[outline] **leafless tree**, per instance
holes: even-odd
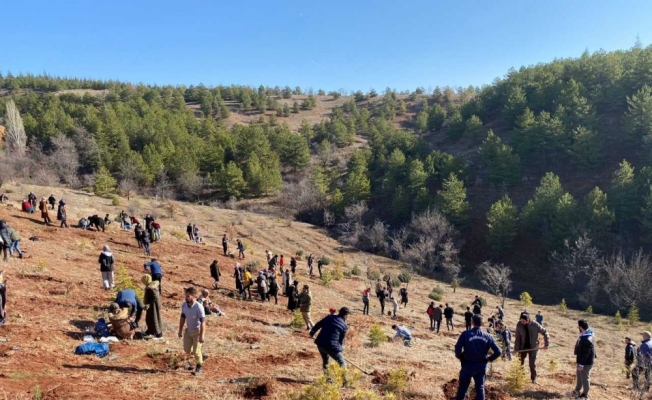
[[[367,231],[366,237],[370,244],[371,250],[377,253],[383,254],[387,251],[388,247],[388,230],[386,225],[381,221],[377,219],[371,227]]]
[[[621,252],[612,256],[601,260],[598,266],[598,273],[594,274],[589,289],[594,292],[601,288],[608,296],[610,302],[619,309],[623,310],[635,303],[641,307],[646,308],[650,306],[652,301],[652,292],[649,286],[649,278],[652,272],[652,264],[649,256],[641,250],[635,252],[628,262]]]
[[[204,187],[202,178],[195,172],[188,171],[181,174],[179,178],[178,187],[179,191],[185,196],[189,198],[191,197],[196,197],[198,202]]]
[[[72,137],[74,142],[79,156],[79,160],[86,172],[90,172],[95,170],[101,165],[101,158],[99,148],[93,136],[82,127],[75,127]]]
[[[506,299],[512,289],[511,270],[510,268],[501,264],[497,265],[485,260],[478,268],[478,271],[481,281],[491,293],[501,298],[501,307],[503,307]]]
[[[327,208],[324,208],[323,213],[324,226],[331,228],[335,223],[335,217],[333,212],[328,210]]]
[[[359,202],[345,207],[345,221],[339,224],[340,240],[349,245],[355,247],[359,244],[361,237],[366,234],[367,230],[362,221],[364,215],[368,210],[365,202]]]
[[[135,182],[141,181],[142,177],[141,167],[132,157],[126,157],[120,164],[118,168],[118,174],[121,180],[129,180]]]
[[[283,186],[283,196],[279,197],[278,205],[289,211],[289,213],[295,216],[299,214],[305,213],[313,211],[316,213],[325,206],[325,198],[315,187],[309,179],[303,179],[298,182],[294,183],[285,182]]]
[[[49,163],[62,181],[72,188],[78,182],[79,156],[74,141],[62,134],[58,134],[51,139],[53,148],[53,152],[48,158]]]
[[[405,248],[409,235],[407,229],[401,228],[394,232],[390,237],[391,245],[391,249],[396,255],[398,259],[402,259]]]
[[[5,139],[11,152],[21,155],[25,154],[27,146],[27,138],[20,113],[15,104],[14,100],[8,100],[6,103],[6,107],[5,122],[7,126],[7,131],[5,135]]]
[[[32,180],[35,184],[43,186],[55,186],[59,181],[59,176],[53,171],[44,166],[41,166],[36,168],[32,175]]]
[[[138,188],[138,185],[135,180],[134,180],[130,178],[125,178],[127,179],[122,179],[119,184],[119,190],[122,195],[127,197],[127,200],[130,200],[130,196],[135,193]]]
[[[456,259],[456,251],[453,245],[453,238],[456,233],[453,227],[442,215],[435,211],[429,210],[413,217],[407,229],[408,233],[407,243],[406,247],[403,251],[402,260],[412,263],[416,267],[420,268],[423,272],[430,272],[434,270],[438,267],[444,267],[446,262],[451,266]]]
[[[157,175],[156,180],[154,187],[155,196],[157,200],[166,200],[172,198],[174,193],[172,184],[166,173],[164,171],[160,171]]]

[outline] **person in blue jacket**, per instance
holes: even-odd
[[[134,327],[137,328],[144,308],[142,301],[138,298],[134,290],[130,289],[125,289],[118,292],[115,302],[122,308],[129,308],[129,319],[135,316],[134,323]]]
[[[163,275],[161,267],[156,258],[152,258],[150,262],[144,264],[144,268],[145,272],[149,272],[152,277],[152,281],[159,281],[158,289],[160,294],[162,294],[162,290],[161,286],[162,282],[162,275]],[[149,271],[148,270],[149,267]]]
[[[339,311],[337,315],[333,314],[327,316],[315,324],[310,331],[311,339],[318,331],[319,333],[315,341],[322,359],[324,372],[327,370],[330,358],[333,358],[341,367],[346,369],[346,362],[343,356],[343,345],[348,328],[346,321],[350,311],[347,307],[342,307]]]
[[[472,319],[473,328],[461,334],[455,346],[455,356],[460,360],[462,365],[459,377],[459,385],[456,400],[464,400],[472,378],[476,386],[476,400],[484,400],[485,396],[484,387],[487,363],[492,362],[501,356],[501,350],[492,335],[487,332],[482,330],[483,320],[482,316],[475,314]],[[494,353],[488,356],[489,349]]]

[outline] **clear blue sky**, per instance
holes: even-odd
[[[401,90],[440,85],[479,85],[504,75],[509,68],[549,61],[561,57],[578,56],[584,51],[630,49],[639,34],[644,46],[652,42],[652,0],[549,0],[541,1],[519,0],[482,1],[462,0],[327,0],[269,0],[265,1],[231,0],[178,1],[160,0],[65,1],[31,0],[27,1],[6,1],[2,6],[2,43],[0,51],[0,72],[38,73],[162,84],[196,84],[299,85],[304,88],[382,90],[387,86]]]

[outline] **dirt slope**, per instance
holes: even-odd
[[[410,283],[410,305],[400,311],[400,323],[410,328],[419,340],[412,349],[391,343],[368,349],[367,333],[373,322],[380,322],[389,336],[392,319],[379,316],[379,304],[372,298],[371,316],[362,316],[360,296],[368,267],[381,267],[396,274],[399,266],[392,260],[347,250],[313,226],[248,213],[175,203],[173,218],[167,209],[155,201],[138,199],[113,208],[108,200],[69,190],[26,186],[9,186],[10,205],[0,205],[0,216],[21,233],[26,258],[1,264],[8,278],[8,323],[0,331],[10,342],[0,342],[0,394],[9,399],[45,398],[50,399],[76,399],[96,397],[125,400],[144,395],[155,399],[182,398],[225,399],[257,398],[282,399],[286,393],[311,382],[322,372],[317,350],[305,331],[288,327],[291,317],[286,310],[286,297],[279,298],[279,305],[243,302],[230,297],[234,284],[230,274],[234,261],[221,256],[219,238],[226,230],[248,243],[248,259],[263,260],[266,248],[288,256],[299,250],[344,260],[346,269],[359,264],[363,277],[344,278],[327,288],[306,276],[306,261],[299,261],[299,282],[310,284],[314,295],[313,320],[326,316],[329,307],[350,306],[353,310],[345,356],[369,370],[388,371],[402,365],[416,376],[409,383],[408,398],[443,399],[446,384],[457,377],[459,365],[451,352],[459,330],[437,336],[428,331],[425,311],[429,293],[436,284],[445,288],[444,300],[461,312],[477,292],[459,288],[456,294],[444,284],[418,277]],[[136,247],[132,232],[122,232],[114,223],[105,233],[43,226],[36,215],[18,212],[18,201],[32,189],[40,197],[52,193],[67,200],[71,222],[93,213],[115,215],[121,208],[136,210],[139,217],[150,211],[158,215],[164,229],[163,241],[152,245],[153,255],[160,259],[165,273],[163,284],[164,342],[131,341],[112,345],[110,356],[103,359],[73,355],[85,328],[105,314],[105,308],[114,297],[101,289],[97,257],[103,244],[108,244],[135,281],[139,283],[145,257]],[[208,265],[216,257],[223,269],[222,288],[211,295],[228,316],[209,318],[205,351],[209,356],[203,378],[194,378],[182,368],[181,342],[176,336],[183,287],[193,284],[199,288],[211,286]],[[555,347],[540,356],[540,386],[528,386],[524,398],[564,398],[570,392],[574,375],[572,350],[576,336],[576,320],[585,315],[575,312],[561,313],[551,308],[533,306],[530,310],[542,309]],[[619,332],[607,317],[589,318],[598,337],[599,359],[594,374],[594,399],[628,399],[627,383],[621,374],[622,340],[625,334],[636,335],[641,326]],[[489,385],[500,398],[509,399],[500,393],[508,364],[497,361]],[[206,244],[194,245],[183,238],[187,222],[198,223]],[[508,301],[506,309],[510,326],[515,326],[517,314],[524,308],[514,301]],[[559,370],[551,373],[546,366],[553,358],[559,362]],[[484,294],[491,308],[497,303],[494,297]],[[378,388],[368,377],[360,385]],[[245,383],[252,377],[259,378],[260,384]],[[39,242],[28,241],[30,236],[39,236]]]

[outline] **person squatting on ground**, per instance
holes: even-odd
[[[632,341],[630,337],[626,337],[625,340],[626,345],[625,350],[625,361],[624,363],[626,371],[626,379],[630,379],[632,367],[635,361],[636,355],[636,342]]]
[[[465,314],[464,312],[465,326],[465,330],[469,330],[472,329],[472,318],[474,314],[470,311],[470,307],[467,307]]]
[[[525,358],[528,357],[531,381],[536,384],[537,380],[536,360],[539,348],[539,335],[544,335],[544,345],[543,350],[547,350],[550,340],[549,335],[546,329],[536,322],[531,320],[528,313],[522,312],[516,327],[514,351],[520,352],[519,356],[521,361],[521,365],[524,365]]]
[[[370,292],[371,288],[366,288],[363,292],[362,298],[363,304],[363,315],[369,315],[369,310]]]
[[[152,258],[150,262],[144,264],[143,267],[145,272],[149,272],[151,276],[153,281],[159,281],[158,289],[160,295],[162,292],[162,286],[161,288],[163,274],[161,266],[158,262],[157,258]]]
[[[131,318],[129,313],[130,309],[126,306],[121,308],[118,303],[112,303],[109,308],[109,322],[117,338],[121,340],[132,339],[136,331],[131,322]]]
[[[589,323],[585,320],[578,320],[579,337],[575,345],[574,354],[576,357],[576,386],[572,394],[581,399],[588,399],[590,387],[590,373],[596,357],[595,346],[593,331],[589,327]]]
[[[108,245],[104,245],[103,250],[100,255],[98,261],[100,265],[100,269],[102,280],[103,287],[105,290],[109,290],[115,287],[114,282],[114,270],[115,258],[110,249]]]
[[[312,296],[308,285],[304,285],[301,293],[298,299],[299,308],[305,323],[308,330],[312,329],[314,325],[311,319],[311,308]]]
[[[219,316],[225,316],[225,313],[220,309],[218,305],[213,303],[209,296],[209,289],[201,289],[201,296],[196,301],[203,305],[204,309],[205,315],[215,314]]]
[[[105,224],[104,219],[98,216],[98,215],[88,216],[89,225],[89,229],[90,228],[96,227],[94,228],[99,232],[101,228],[102,232],[106,231],[105,230]]]
[[[501,356],[501,350],[492,335],[481,329],[483,322],[482,315],[474,315],[472,319],[473,328],[461,334],[455,346],[455,356],[460,360],[462,365],[460,370],[458,391],[455,400],[464,400],[472,379],[475,383],[476,396],[475,400],[485,400],[484,386],[487,367],[487,363],[492,362]],[[488,356],[489,350],[492,350],[492,354]]]
[[[4,271],[0,271],[0,326],[5,325],[6,321],[7,311],[6,313],[7,295],[7,285],[5,276]]]
[[[213,289],[217,289],[218,287],[221,274],[219,267],[219,261],[216,259],[211,263],[210,268],[210,273],[211,277],[213,280]]]
[[[511,350],[511,332],[506,326],[503,322],[498,322],[496,332],[501,341],[503,348],[503,358],[509,361],[513,360],[512,359]]]
[[[346,362],[343,356],[343,346],[348,328],[346,321],[350,312],[347,307],[342,307],[339,311],[337,315],[331,314],[316,323],[310,331],[311,339],[318,331],[319,333],[315,341],[315,343],[322,358],[322,366],[325,373],[331,357],[343,368],[347,369]],[[346,384],[346,374],[344,378]]]
[[[205,337],[205,314],[204,307],[196,301],[197,293],[195,287],[185,288],[185,301],[182,305],[181,314],[179,324],[178,337],[183,339],[184,352],[188,355],[193,354],[196,365],[194,375],[200,375],[202,371],[203,358],[202,351],[202,347]],[[184,332],[184,324],[186,327]]]
[[[123,289],[117,293],[116,297],[115,302],[121,309],[127,308],[129,309],[128,316],[129,319],[133,319],[133,328],[137,328],[143,312],[144,306],[142,302],[137,296],[134,290],[130,289]]]
[[[412,344],[412,339],[413,339],[410,331],[406,328],[404,326],[392,325],[392,329],[396,331],[396,334],[393,340],[402,340],[405,346],[411,346]]]
[[[41,217],[46,225],[50,225],[52,221],[51,220],[49,214],[48,205],[45,198],[44,199],[43,197],[39,203],[39,209],[41,213]]]
[[[160,281],[152,280],[152,275],[146,274],[140,279],[145,286],[144,295],[144,307],[146,311],[146,321],[147,327],[146,334],[146,338],[154,338],[154,340],[160,340],[162,337],[162,328],[163,326],[161,314],[161,306]]]
[[[637,390],[641,390],[641,386],[638,379],[643,375],[644,381],[642,388],[645,392],[650,390],[650,372],[652,368],[652,349],[651,334],[649,331],[645,331],[641,333],[642,341],[637,350],[636,362],[636,366],[632,371],[633,388]]]
[[[447,331],[454,331],[453,316],[454,318],[454,311],[453,307],[446,303],[446,307],[444,310],[444,316],[446,320],[446,323]]]

